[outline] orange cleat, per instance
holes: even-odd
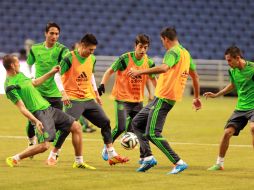
[[[57,160],[55,159],[51,158],[46,160],[46,164],[50,166],[54,166],[57,165]]]
[[[109,163],[110,165],[114,165],[120,163],[125,163],[129,161],[129,158],[125,157],[120,157],[122,156],[118,155],[114,157],[110,159],[109,158]]]

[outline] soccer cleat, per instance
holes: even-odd
[[[177,174],[183,171],[188,168],[188,165],[185,163],[181,164],[179,164],[175,165],[175,166],[172,170],[171,172],[167,173],[168,174]]]
[[[107,150],[105,145],[102,151],[102,156],[103,160],[108,161],[108,155]]]
[[[46,160],[46,164],[50,166],[54,166],[57,165],[57,160],[51,157],[50,158]]]
[[[224,170],[224,167],[218,164],[216,164],[211,167],[206,170],[210,171],[215,171],[220,170]]]
[[[13,167],[17,166],[18,162],[19,161],[17,161],[11,157],[7,157],[9,158],[6,158],[6,163],[9,167]]]
[[[154,166],[157,165],[157,160],[155,158],[151,158],[153,159],[147,161],[143,161],[141,165],[136,171],[139,172],[144,172],[148,170]]]
[[[118,155],[108,160],[110,165],[114,165],[120,163],[125,163],[129,161],[129,158],[125,157],[120,157],[122,156]]]
[[[77,164],[79,163],[74,162],[73,164],[73,168],[87,169],[93,170],[97,169],[96,168],[85,163]]]
[[[142,165],[144,161],[144,158],[140,158],[138,162],[138,164]]]

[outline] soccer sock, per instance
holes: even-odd
[[[20,161],[21,160],[19,154],[17,154],[11,158],[15,159],[13,160]]]
[[[30,143],[31,144],[35,145],[36,143],[36,138],[34,137],[30,138],[28,138],[28,139]]]
[[[218,156],[216,162],[217,165],[224,166],[224,157],[222,157]]]
[[[58,149],[56,155],[57,153],[58,157],[61,151],[61,149]]]
[[[145,156],[144,161],[150,161],[153,157],[153,155],[150,156],[146,157]]]
[[[109,159],[110,159],[118,155],[115,150],[114,147],[111,147],[107,148],[108,155]]]
[[[56,160],[57,158],[56,157],[58,153],[56,151],[56,153],[52,151],[51,151],[49,155],[48,159],[52,158]]]
[[[183,160],[181,159],[175,164],[180,165],[184,164]]]
[[[75,156],[75,161],[77,164],[81,164],[84,163],[83,158],[83,156]]]

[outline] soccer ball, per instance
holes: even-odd
[[[120,141],[121,144],[123,148],[127,150],[131,150],[135,148],[139,142],[138,143],[138,139],[137,137],[134,133],[130,132],[126,132],[122,137]]]

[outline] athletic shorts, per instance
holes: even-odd
[[[235,110],[227,122],[226,126],[225,124],[225,129],[229,127],[234,127],[235,129],[235,131],[234,136],[238,136],[241,130],[247,125],[248,121],[253,122],[254,122],[254,110],[245,111],[241,111]]]
[[[39,143],[46,141],[52,142],[53,141],[54,141],[56,130],[65,131],[69,132],[72,125],[75,120],[74,118],[60,110],[52,107],[50,105],[50,107],[44,110],[40,110],[33,113],[33,114],[37,119],[41,121],[44,128],[43,129],[43,134],[39,134],[37,130],[36,129],[36,133],[38,140]]]
[[[63,98],[59,97],[47,97],[43,96],[43,98],[47,100],[51,105],[51,107],[57,108],[58,109],[63,110],[63,103],[61,99]]]

